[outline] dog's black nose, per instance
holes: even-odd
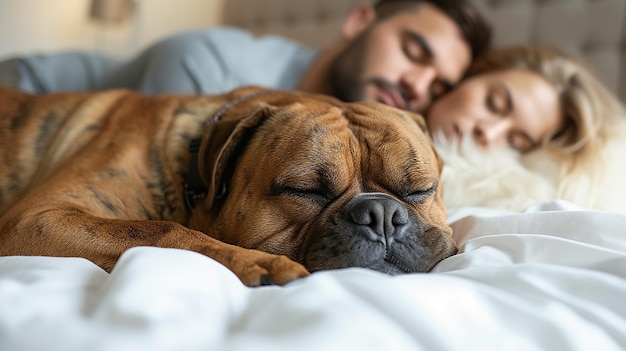
[[[372,241],[379,241],[383,243],[389,244],[396,239],[398,239],[404,228],[408,226],[409,220],[409,215],[407,210],[401,202],[389,195],[381,193],[367,193],[358,195],[345,205],[342,217],[351,225],[355,226],[357,232]]]

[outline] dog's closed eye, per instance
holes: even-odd
[[[314,187],[306,187],[301,185],[297,186],[293,186],[282,184],[277,183],[273,183],[270,191],[271,195],[278,196],[280,195],[297,197],[313,202],[321,206],[325,205],[332,201],[331,197],[330,197],[323,191]]]
[[[432,195],[436,193],[437,188],[437,184],[433,184],[433,185],[425,189],[416,190],[409,192],[401,197],[408,202],[414,204],[419,204]]]

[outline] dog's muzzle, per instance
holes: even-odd
[[[422,220],[418,219],[418,213],[412,213],[404,203],[390,195],[382,193],[361,193],[356,196],[323,223],[318,223],[312,229],[311,238],[304,252],[303,264],[311,272],[322,270],[352,267],[363,267],[391,274],[428,272],[441,260],[455,253],[456,249],[445,231],[440,228],[428,225]]]
[[[402,239],[409,227],[409,217],[408,210],[396,199],[386,194],[380,193],[367,193],[354,197],[340,212],[338,220],[343,228],[349,228],[357,234],[370,241],[375,242],[379,242],[387,247],[394,244],[396,240],[402,241]]]

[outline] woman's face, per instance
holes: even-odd
[[[485,148],[510,147],[522,152],[528,151],[540,145],[544,137],[558,130],[563,122],[562,113],[557,90],[539,75],[531,71],[519,69],[511,69],[477,75],[463,82],[455,89],[435,102],[429,110],[427,116],[428,127],[431,133],[442,132],[448,139],[460,142],[466,138],[473,138],[478,145]]]

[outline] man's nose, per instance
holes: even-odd
[[[485,148],[490,148],[496,146],[504,146],[507,142],[507,135],[510,128],[510,121],[505,119],[499,119],[495,120],[484,120],[480,121],[474,126],[473,135],[475,142],[479,145]]]
[[[409,93],[408,100],[407,102],[411,110],[420,110],[425,108],[431,99],[430,92],[432,84],[436,77],[437,73],[433,66],[421,66],[417,65],[404,75],[402,82],[405,88]]]

